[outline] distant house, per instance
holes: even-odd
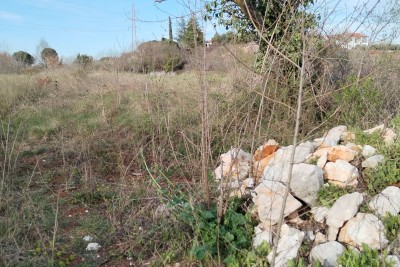
[[[358,46],[368,46],[369,44],[368,36],[364,34],[355,32],[353,33],[346,33],[333,35],[329,35],[327,39],[335,40],[336,43],[340,45],[344,48],[350,49],[354,48]]]
[[[211,47],[212,45],[212,40],[209,40],[205,42],[206,47]]]

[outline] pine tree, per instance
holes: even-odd
[[[171,17],[169,17],[169,41],[172,42],[173,42],[173,38],[172,25]]]
[[[185,47],[192,48],[193,48],[197,45],[203,45],[204,35],[200,28],[196,19],[193,15],[186,24],[182,18],[182,20],[179,25],[178,40],[181,45]]]

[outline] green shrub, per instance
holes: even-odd
[[[364,172],[364,179],[367,185],[367,189],[369,193],[373,195],[381,192],[383,189],[400,181],[400,143],[398,139],[393,145],[387,146],[384,141],[379,132],[371,134],[367,134],[359,131],[360,132],[356,132],[356,143],[363,145],[367,144],[372,146],[377,149],[376,154],[384,155],[384,162],[379,164],[376,169],[366,169]]]
[[[16,52],[12,55],[13,59],[22,64],[28,66],[33,64],[35,60],[33,56],[28,53],[24,51],[19,51],[17,52]]]
[[[330,186],[325,186],[320,189],[318,193],[318,201],[320,205],[324,206],[329,208],[330,207],[334,204],[336,200],[342,196],[352,192],[353,189],[349,187],[350,188],[343,188],[336,185],[328,185]]]
[[[150,41],[141,44],[134,53],[133,58],[133,70],[142,73],[147,73],[157,71],[163,71],[170,72],[182,69],[184,65],[183,57],[179,48],[175,43],[168,41]]]
[[[388,214],[383,218],[383,222],[385,227],[386,237],[391,241],[393,241],[397,236],[400,232],[400,215],[394,215]]]
[[[82,54],[82,55],[78,53],[76,59],[75,58],[74,63],[79,65],[86,66],[91,63],[93,62],[93,57],[91,56],[85,55],[87,54]]]
[[[193,240],[190,255],[196,260],[207,262],[219,256],[227,266],[253,266],[263,264],[270,249],[267,244],[263,244],[256,250],[252,249],[252,244],[253,230],[256,223],[251,217],[251,213],[244,213],[241,209],[241,200],[235,199],[230,203],[226,212],[221,219],[220,223],[218,223],[217,208],[214,204],[209,210],[200,204],[192,208],[189,203],[184,203],[183,208],[178,214],[180,219],[193,228],[195,237]]]
[[[340,111],[336,117],[343,123],[348,126],[358,125],[362,125],[377,121],[377,117],[383,115],[384,99],[381,92],[375,87],[373,79],[369,78],[359,81],[354,76],[350,76],[347,80],[342,89],[333,94],[333,99],[335,104],[334,107],[340,107]]]
[[[338,259],[337,261],[341,266],[352,267],[366,266],[373,267],[378,267],[383,266],[392,267],[395,265],[387,259],[387,253],[388,252],[384,251],[382,257],[378,250],[373,250],[366,245],[362,244],[363,251],[359,253],[351,249],[347,249]]]

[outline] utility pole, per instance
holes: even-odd
[[[134,50],[134,40],[136,40],[136,24],[135,26],[136,21],[136,17],[134,5],[134,1],[132,1],[132,19],[131,17],[132,26],[131,24],[132,29],[132,33],[131,48],[132,53]]]

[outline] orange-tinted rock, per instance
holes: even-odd
[[[272,154],[279,149],[279,146],[277,145],[266,145],[266,144],[258,148],[255,152],[253,157],[253,161],[259,161],[263,159]]]
[[[353,160],[354,160],[355,156],[356,156],[356,152],[350,149],[345,146],[335,146],[332,151],[329,152],[327,157],[328,161],[333,162],[334,162],[339,159],[342,160],[349,162]]]
[[[262,159],[253,163],[253,174],[256,178],[260,178],[261,177],[266,166],[267,166],[271,159],[273,159],[275,152]]]

